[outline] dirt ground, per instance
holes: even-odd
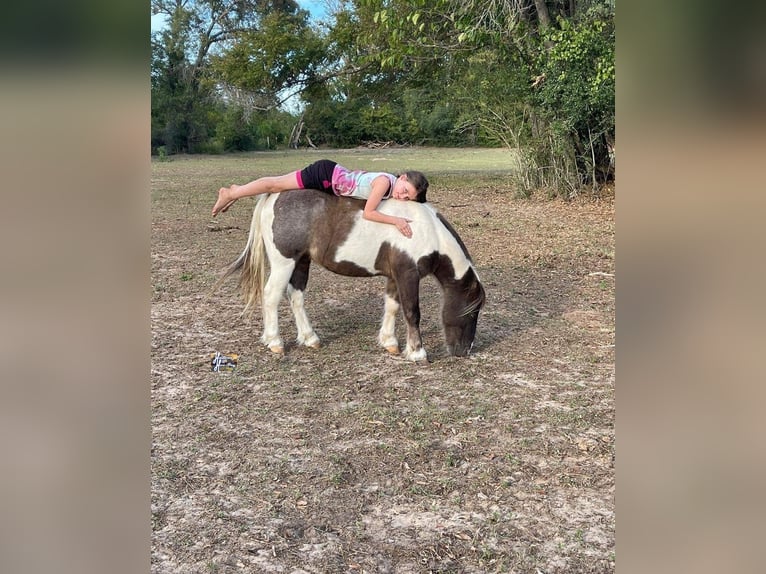
[[[232,572],[345,573],[613,572],[615,567],[614,464],[614,194],[602,198],[580,197],[570,202],[544,198],[516,199],[506,174],[456,171],[431,178],[430,201],[455,226],[470,251],[488,295],[472,356],[463,359],[446,357],[441,330],[439,285],[429,277],[421,285],[422,330],[430,364],[413,364],[389,355],[375,343],[383,308],[384,278],[360,279],[338,277],[312,265],[305,306],[323,345],[318,351],[292,345],[296,332],[286,300],[280,310],[280,324],[287,347],[284,357],[275,356],[259,343],[260,315],[241,318],[242,303],[234,279],[207,296],[221,269],[242,252],[254,203],[245,199],[214,220],[209,215],[218,186],[260,175],[247,157],[238,160],[182,158],[152,164],[152,179],[152,573]],[[211,373],[210,353],[239,353],[235,372]],[[396,331],[403,342],[404,326],[400,316]]]

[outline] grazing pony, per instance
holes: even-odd
[[[297,343],[317,348],[320,342],[304,310],[304,294],[312,261],[337,274],[357,277],[386,276],[388,280],[385,293],[384,314],[377,341],[391,354],[400,352],[395,332],[395,315],[401,306],[407,325],[407,339],[403,357],[413,361],[427,360],[420,333],[419,283],[422,277],[433,274],[441,285],[444,298],[442,316],[448,353],[457,356],[467,356],[473,345],[479,313],[485,299],[485,293],[463,243],[455,231],[435,209],[427,204],[386,199],[379,207],[380,212],[410,219],[413,238],[404,237],[395,226],[368,221],[362,218],[364,203],[354,199],[334,196],[314,190],[298,190],[259,196],[255,207],[248,239],[244,251],[227,269],[220,281],[240,270],[240,283],[246,303],[244,312],[251,312],[261,299],[264,329],[261,341],[275,353],[284,353],[284,346],[279,334],[277,308],[285,290],[295,318],[298,334]],[[266,281],[265,264],[268,258],[270,273]]]

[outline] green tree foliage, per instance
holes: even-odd
[[[552,43],[552,47],[539,55],[537,65],[540,75],[540,83],[534,91],[532,100],[539,115],[549,127],[549,132],[565,137],[571,146],[577,173],[592,182],[607,179],[612,173],[610,163],[610,147],[614,140],[615,79],[614,56],[614,34],[613,21],[604,17],[600,11],[594,10],[584,18],[574,21],[559,19],[558,28],[548,32],[546,36]]]
[[[195,147],[207,139],[209,126],[205,107],[202,103],[206,97],[199,80],[199,66],[192,60],[190,55],[194,49],[194,14],[180,3],[170,11],[169,28],[152,38],[152,67],[151,71],[152,93],[152,148],[163,144],[170,153],[181,151],[195,151]]]
[[[351,0],[344,3],[345,11],[330,34],[344,56],[350,76],[343,81],[366,86],[364,94],[373,106],[392,105],[405,129],[398,131],[416,143],[457,144],[501,144],[521,149],[521,186],[526,190],[544,185],[560,192],[574,192],[584,183],[602,181],[612,175],[610,148],[614,141],[614,3],[608,0],[551,1],[539,0]],[[406,94],[417,93],[421,109],[413,109]]]
[[[320,61],[321,44],[308,28],[307,12],[300,10],[295,0],[152,0],[152,13],[167,15],[169,26],[152,37],[152,149],[163,146],[171,153],[224,151],[232,149],[257,149],[274,145],[275,141],[286,141],[294,121],[275,111],[284,96],[281,92],[311,80],[314,61]]]
[[[260,19],[258,27],[234,32],[231,43],[211,60],[211,70],[216,82],[233,97],[237,94],[247,94],[247,104],[257,109],[270,109],[276,107],[290,96],[301,91],[316,80],[317,70],[323,61],[325,52],[323,40],[308,26],[308,12],[297,9],[297,4],[286,2],[281,10],[265,11]]]
[[[336,14],[335,23],[328,35],[328,61],[337,62],[336,66],[325,71],[324,89],[306,92],[303,97],[307,103],[306,120],[315,142],[336,145],[360,144],[371,140],[434,145],[452,145],[490,143],[487,139],[480,142],[475,131],[468,133],[456,128],[462,114],[454,99],[455,93],[449,91],[461,82],[454,67],[449,64],[454,55],[435,50],[417,30],[427,24],[418,17],[398,20],[379,10],[379,3],[364,0],[357,0],[344,3],[344,10]],[[399,48],[397,42],[411,31],[419,46]],[[402,13],[411,12],[405,3],[399,3]]]

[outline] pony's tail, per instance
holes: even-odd
[[[247,242],[242,253],[224,272],[213,288],[214,289],[230,276],[239,271],[240,275],[239,282],[245,303],[242,315],[251,316],[259,302],[265,286],[266,268],[266,258],[261,226],[261,217],[268,195],[263,193],[258,199],[254,210]]]

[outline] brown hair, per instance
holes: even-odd
[[[404,174],[415,189],[417,193],[415,201],[422,203],[427,202],[426,195],[429,184],[428,180],[422,172],[418,171],[406,171]]]

